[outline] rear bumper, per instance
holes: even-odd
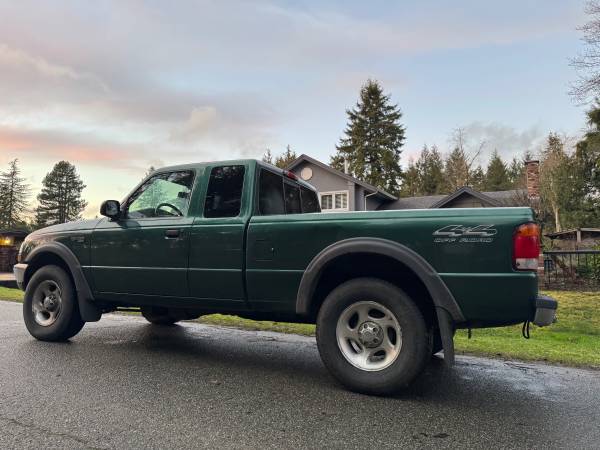
[[[558,302],[550,297],[542,295],[540,295],[536,298],[535,305],[535,314],[533,322],[536,326],[541,326],[539,327],[547,326],[555,322],[556,318],[556,311],[558,306]]]
[[[23,290],[24,286],[24,279],[26,270],[28,266],[27,264],[17,264],[13,267],[13,271],[17,285],[18,285],[19,289]]]

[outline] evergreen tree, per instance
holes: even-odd
[[[267,149],[263,155],[262,161],[276,166],[282,169],[286,169],[291,163],[297,159],[297,155],[288,143],[285,151],[281,154],[274,157],[270,149]]]
[[[600,227],[600,104],[597,103],[591,110],[587,112],[589,129],[582,140],[577,143],[573,162],[574,174],[573,184],[577,194],[578,203],[579,207],[574,210],[572,216],[577,222],[576,226]]]
[[[507,173],[510,186],[514,189],[521,188],[525,188],[525,160],[520,160],[516,157],[513,157],[510,164],[507,169]]]
[[[37,197],[39,204],[36,209],[36,222],[39,227],[62,223],[79,219],[81,213],[88,204],[81,197],[82,190],[86,187],[81,180],[76,171],[75,166],[66,161],[60,161],[53,168],[44,178],[42,190]]]
[[[400,122],[402,115],[397,105],[390,104],[390,97],[384,94],[381,86],[377,81],[370,80],[360,89],[360,98],[355,107],[347,111],[348,121],[344,136],[337,147],[337,153],[331,158],[331,165],[339,170],[344,170],[344,162],[348,163],[350,172],[356,177],[393,194],[399,193],[402,174],[400,163],[401,148],[405,138],[405,128]]]
[[[403,197],[407,197],[416,196],[422,194],[420,190],[421,181],[421,177],[418,169],[413,160],[411,159],[409,162],[407,170],[403,173],[403,179],[401,187],[400,194]]]
[[[484,186],[486,191],[500,191],[509,189],[511,185],[506,165],[496,150],[494,151],[488,165],[486,173]]]
[[[474,190],[482,191],[486,189],[485,181],[486,181],[484,172],[480,165],[474,170],[473,170],[470,176],[469,184]]]
[[[18,166],[18,160],[14,158],[9,164],[8,169],[0,174],[0,228],[11,228],[22,227],[26,224],[24,215],[28,202],[30,192],[30,188],[23,177],[19,176],[21,172]]]
[[[293,161],[297,159],[296,153],[292,150],[290,145],[288,144],[285,151],[280,155],[276,157],[275,156],[274,165],[282,169],[287,168]]]
[[[444,167],[442,158],[436,146],[433,146],[430,151],[426,144],[422,150],[416,165],[419,178],[419,193],[422,195],[433,195],[442,193],[444,190],[444,175],[443,173]]]
[[[457,147],[447,156],[445,163],[445,168],[444,172],[445,176],[445,183],[446,191],[451,193],[464,186],[469,184],[470,173],[469,163],[464,151],[461,147]]]
[[[273,158],[272,153],[270,149],[266,149],[265,153],[263,154],[262,161],[269,164],[273,164]]]

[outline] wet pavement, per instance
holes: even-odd
[[[76,448],[277,448],[600,448],[600,371],[596,371],[471,357],[458,357],[456,367],[446,370],[440,358],[434,358],[418,381],[404,393],[392,398],[369,397],[345,391],[330,377],[319,359],[314,339],[276,333],[243,331],[190,323],[168,328],[149,325],[139,317],[107,315],[98,323],[88,324],[70,343],[40,343],[29,336],[22,322],[20,304],[0,302],[0,449]]]

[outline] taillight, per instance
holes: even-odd
[[[540,251],[540,230],[538,225],[534,223],[526,223],[516,228],[513,239],[513,265],[516,270],[537,270],[538,266],[538,259]]]
[[[286,177],[296,181],[298,180],[298,178],[296,174],[288,170],[284,170],[283,172]]]

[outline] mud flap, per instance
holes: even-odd
[[[436,309],[442,345],[444,352],[444,362],[449,367],[453,366],[455,361],[455,356],[453,338],[453,323],[450,315],[444,308],[438,307]]]

